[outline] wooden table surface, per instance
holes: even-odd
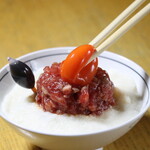
[[[0,0],[0,67],[4,66],[7,62],[5,57],[10,56],[15,58],[27,53],[42,49],[53,47],[68,46],[76,46],[88,43],[120,13],[134,0]],[[150,15],[148,15],[139,23],[127,33],[112,46],[108,50],[122,55],[134,61],[143,67],[149,75],[150,73]],[[105,150],[150,150],[150,110],[148,110],[144,117],[141,120],[132,130],[115,142],[105,147]],[[41,149],[31,144],[22,137],[17,134],[0,118],[0,150],[38,150]]]

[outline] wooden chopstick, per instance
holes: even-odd
[[[109,25],[94,38],[89,44],[95,46],[93,47],[97,47],[107,36],[111,34],[113,30],[117,28],[125,19],[139,7],[142,3],[146,1],[147,0],[136,0],[128,6],[121,14],[112,21]]]
[[[90,62],[103,52],[103,51],[109,47],[118,39],[122,36],[137,23],[146,15],[149,13],[150,13],[150,3],[148,4],[136,14],[124,24],[116,31],[111,35],[103,42],[96,48],[96,51],[92,56],[88,62],[88,63]]]

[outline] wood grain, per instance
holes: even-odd
[[[0,67],[4,66],[7,62],[6,57],[10,56],[15,58],[30,52],[51,47],[70,46],[76,46],[88,43],[121,12],[133,1],[131,0],[57,0],[0,0]],[[122,55],[134,61],[143,67],[149,75],[150,73],[150,15],[148,15],[139,23],[110,48],[108,50]],[[105,150],[148,150],[150,146],[150,109],[132,130],[115,142],[105,147]],[[17,134],[0,118],[0,150],[39,150],[41,149],[31,144],[22,137]]]

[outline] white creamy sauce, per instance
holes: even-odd
[[[66,135],[77,134],[81,134],[95,132],[100,131],[114,127],[123,123],[130,119],[139,113],[140,107],[142,103],[138,96],[135,82],[132,78],[124,75],[113,70],[114,71],[108,71],[110,77],[113,82],[116,89],[115,96],[117,100],[117,105],[104,112],[101,116],[87,116],[79,115],[75,116],[71,115],[61,115],[53,114],[49,112],[44,112],[33,100],[33,95],[32,91],[21,87],[17,85],[15,85],[5,98],[2,104],[2,111],[4,114],[6,116],[15,123],[23,127],[46,133],[55,134],[62,134]]]

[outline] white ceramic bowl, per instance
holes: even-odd
[[[56,135],[48,134],[28,129],[19,125],[14,123],[14,122],[9,120],[7,116],[6,116],[0,111],[0,116],[20,134],[26,137],[34,144],[46,149],[57,150],[93,150],[106,145],[114,141],[123,135],[133,127],[141,118],[144,114],[148,108],[150,104],[150,78],[141,67],[126,58],[110,52],[105,51],[99,56],[99,60],[100,66],[106,70],[112,68],[118,69],[118,71],[123,72],[127,74],[128,73],[134,78],[136,83],[138,92],[142,97],[143,102],[139,113],[128,121],[112,128],[107,130],[96,132],[88,134],[72,135]],[[26,63],[31,66],[33,70],[37,70],[39,68],[43,67],[52,63],[53,62],[59,62],[65,59],[68,54],[75,47],[61,47],[59,48],[53,48],[37,51],[23,56],[18,59]],[[8,64],[0,70],[0,106],[8,91],[13,87],[15,83],[13,82],[11,77],[8,71]]]

